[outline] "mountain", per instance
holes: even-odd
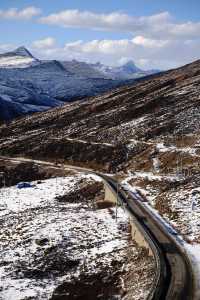
[[[82,62],[75,60],[71,60],[73,61],[62,61],[61,63],[67,71],[69,71],[74,74],[79,75],[90,78],[99,78],[117,80],[122,80],[122,81],[126,80],[135,79],[139,78],[158,73],[161,72],[158,70],[152,70],[144,71],[137,67],[133,61],[129,61],[123,65],[118,67],[113,67],[104,65],[99,62],[95,64],[85,63],[87,62]]]
[[[27,114],[35,112],[47,110],[50,108],[62,105],[66,102],[72,101],[89,96],[93,96],[109,90],[122,84],[122,80],[117,80],[105,79],[90,67],[83,63],[81,63],[79,68],[73,67],[69,67],[69,63],[60,62],[55,60],[49,61],[38,60],[24,47],[20,47],[14,51],[3,54],[0,55],[0,121],[8,120]],[[72,62],[72,66],[76,63]],[[84,71],[88,68],[87,72]]]
[[[152,74],[156,73],[152,70],[151,72],[147,71],[143,71],[137,67],[136,66],[133,61],[130,61],[123,65],[119,67],[113,67],[107,66],[98,62],[99,63],[93,64],[91,64],[74,60],[66,62],[62,62],[63,66],[69,71],[69,69],[72,73],[79,74],[92,78],[100,78],[117,80],[124,80],[133,79],[146,76]]]
[[[12,52],[9,52],[4,54],[0,54],[0,68],[25,68],[36,65],[40,62],[35,58],[32,55],[25,47],[20,47],[18,48]]]
[[[34,56],[27,50],[29,49],[27,49],[23,46],[20,47],[15,50],[16,51],[11,52],[11,56],[14,52],[17,56],[28,57],[33,58],[35,60]]]
[[[9,120],[27,114],[47,110],[53,107],[60,106],[66,102],[70,102],[75,100],[97,95],[119,86],[128,84],[130,80],[154,73],[155,72],[145,72],[136,67],[133,62],[129,62],[123,66],[119,67],[110,67],[100,64],[90,64],[83,62],[79,62],[75,60],[70,61],[44,60],[40,60],[36,58],[24,47],[20,47],[15,50],[4,54],[0,54],[0,121]]]
[[[129,61],[125,64],[123,65],[121,69],[128,74],[136,73],[138,72],[142,72],[142,70],[136,66],[134,62],[130,60],[131,61]]]
[[[124,80],[135,79],[139,78],[158,73],[161,71],[157,70],[154,70],[144,71],[137,67],[133,61],[129,61],[123,65],[118,67],[114,67],[106,66],[100,63],[90,65],[94,68],[94,69],[102,74],[103,74],[104,77],[107,78],[115,80]]]
[[[85,62],[80,62],[76,60],[71,60],[73,61],[62,61],[60,62],[67,71],[73,74],[78,76],[82,76],[86,78],[92,78],[96,79],[99,78],[105,79],[109,79],[107,75],[106,77],[100,70],[94,68],[93,65],[89,64]]]

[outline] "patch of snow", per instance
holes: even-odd
[[[26,68],[36,64],[36,62],[34,58],[21,56],[16,56],[8,57],[4,56],[6,57],[0,57],[0,68]]]
[[[170,221],[178,228],[184,233],[185,232],[186,233],[189,240],[192,241],[199,237],[200,219],[200,191],[197,195],[196,193],[194,200],[193,190],[188,191],[186,190],[183,190],[175,192],[174,191],[173,195],[170,195],[171,202],[171,206],[172,210],[177,212],[179,216],[180,221]],[[193,189],[197,191],[198,191],[198,188]],[[194,202],[195,199],[195,206],[196,207],[193,206]]]
[[[100,145],[113,146],[113,144],[107,143],[94,142],[85,140],[78,139],[66,138],[66,140],[78,142],[86,144],[88,143],[89,144],[96,145]]]
[[[160,169],[160,162],[158,158],[156,157],[154,157],[153,160],[153,167],[155,172],[158,173],[159,173]]]
[[[102,182],[102,178],[97,175],[93,174],[89,173],[91,174],[82,174],[81,177],[84,178],[88,179],[92,179],[97,182]]]
[[[180,152],[187,153],[191,155],[196,155],[196,150],[198,150],[192,147],[179,147],[179,148],[175,146],[167,146],[162,143],[157,143],[156,145],[156,149],[160,152],[170,152],[168,151],[175,152]]]
[[[160,181],[164,180],[171,181],[171,182],[176,181],[180,179],[179,176],[165,175],[156,175],[151,172],[135,172],[134,175],[135,178],[144,178],[149,180],[150,181],[156,180]]]
[[[143,122],[145,121],[146,117],[147,116],[143,116],[143,117],[138,118],[128,122],[124,123],[120,125],[123,129],[124,126],[125,128],[132,127],[134,128],[134,126],[138,125]]]
[[[44,208],[48,203],[52,202],[56,195],[63,195],[68,192],[74,189],[75,185],[82,178],[82,174],[78,177],[62,177],[54,178],[46,180],[40,184],[37,184],[37,182],[32,183],[33,187],[28,189],[23,189],[19,190],[18,187],[4,188],[0,190],[0,207],[5,209],[0,211],[0,216],[9,213],[10,211],[14,212],[18,212],[23,211],[27,209],[31,209],[35,208],[39,206]],[[88,176],[87,178],[92,178]]]

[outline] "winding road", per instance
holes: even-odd
[[[172,300],[189,300],[196,299],[194,291],[192,267],[186,253],[184,251],[181,246],[181,241],[179,241],[175,231],[171,231],[170,229],[162,219],[157,217],[144,203],[142,197],[130,191],[124,191],[123,187],[118,188],[118,183],[113,179],[103,175],[102,176],[110,185],[115,192],[119,194],[119,199],[121,203],[133,218],[134,221],[139,228],[141,232],[145,237],[151,248],[156,262],[156,272],[155,281],[151,291],[147,299]]]
[[[190,258],[184,248],[182,241],[174,230],[165,223],[163,219],[156,214],[144,201],[140,195],[131,191],[126,189],[111,177],[89,169],[66,165],[56,165],[51,162],[21,158],[0,157],[0,159],[7,160],[14,162],[33,162],[37,164],[50,166],[57,169],[63,168],[66,169],[72,169],[83,172],[90,173],[100,176],[106,183],[112,191],[116,195],[119,202],[126,210],[139,230],[142,234],[152,250],[156,264],[156,270],[154,283],[147,299],[150,300],[200,300],[196,282],[198,280],[195,276]]]

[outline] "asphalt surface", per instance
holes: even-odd
[[[103,176],[113,189],[118,194],[118,198],[121,203],[133,218],[139,225],[140,228],[147,241],[150,245],[154,254],[155,260],[159,262],[156,266],[161,269],[156,271],[159,278],[155,278],[153,290],[149,296],[149,299],[172,300],[190,300],[195,299],[193,293],[193,274],[189,260],[185,252],[181,248],[179,238],[176,232],[170,229],[160,218],[156,218],[155,214],[151,212],[144,203],[144,199],[141,198],[141,196],[130,191],[125,190],[114,180],[106,176]]]

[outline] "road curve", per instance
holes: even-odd
[[[153,288],[148,297],[148,299],[171,300],[196,300],[194,291],[193,272],[191,264],[189,259],[181,246],[181,241],[179,241],[175,231],[170,230],[163,221],[159,218],[145,205],[141,196],[130,191],[124,190],[122,186],[119,187],[117,182],[111,178],[103,175],[102,176],[110,185],[115,192],[118,193],[118,197],[121,203],[129,212],[137,223],[139,223],[139,227],[141,232],[145,237],[151,248],[154,254],[156,265],[156,276]]]
[[[74,169],[78,171],[95,174],[99,176],[108,184],[110,189],[116,194],[119,201],[130,215],[138,228],[148,243],[153,253],[156,264],[156,271],[154,283],[147,299],[150,300],[197,300],[194,281],[195,281],[192,265],[190,260],[182,245],[182,243],[175,231],[167,227],[166,223],[146,205],[140,195],[124,189],[118,182],[109,176],[103,174],[89,169],[66,165],[56,165],[51,162],[36,160],[25,158],[18,158],[4,157],[0,156],[0,159],[22,162],[32,162],[43,165],[48,165],[57,169],[63,168],[68,169]]]

